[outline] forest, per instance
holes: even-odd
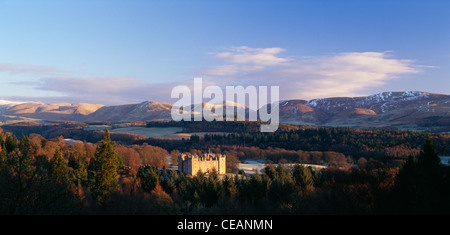
[[[200,172],[192,176],[168,169],[169,160],[167,156],[175,156],[184,149],[168,149],[145,142],[128,144],[113,141],[107,128],[97,143],[79,142],[71,145],[66,143],[62,137],[46,138],[38,134],[23,135],[19,138],[9,132],[0,132],[0,214],[121,214],[125,215],[152,214],[241,214],[425,214],[450,214],[450,168],[440,163],[437,144],[445,144],[446,137],[413,133],[402,133],[401,137],[407,144],[420,142],[418,150],[416,145],[411,145],[418,153],[409,155],[395,165],[372,158],[356,159],[340,152],[326,152],[324,147],[310,148],[301,139],[291,140],[298,132],[283,132],[266,135],[251,133],[237,136],[229,135],[214,135],[182,141],[191,145],[190,151],[203,151],[197,144],[219,142],[213,151],[228,151],[231,161],[231,166],[242,158],[255,157],[259,154],[268,160],[272,159],[279,163],[276,167],[272,161],[267,161],[263,171],[248,175],[244,173],[219,175],[215,171],[207,175]],[[343,129],[325,131],[319,128],[307,135],[309,129],[301,130],[310,138],[318,138],[319,143],[329,137],[327,144],[352,142],[357,135],[368,131]],[[372,142],[367,138],[357,138],[368,148],[378,149],[386,141],[392,141],[391,147],[395,147],[397,143],[389,137],[399,138],[400,132],[369,131],[370,135],[378,135]],[[298,156],[303,156],[303,161],[333,162],[325,169],[317,171],[299,164],[289,165],[283,163],[291,162],[301,163]],[[282,141],[299,144],[274,148],[269,145]],[[259,146],[259,139],[267,137],[266,146]],[[241,142],[231,145],[223,145],[228,143]],[[351,133],[347,138],[345,133]]]
[[[353,129],[346,127],[339,127],[333,128],[289,125],[287,124],[275,132],[265,133],[257,131],[241,133],[237,132],[229,132],[221,134],[206,134],[202,139],[194,135],[188,140],[170,140],[153,138],[137,140],[137,143],[146,143],[164,148],[170,151],[175,150],[186,152],[196,149],[204,151],[211,149],[217,152],[227,151],[231,154],[237,156],[239,160],[260,158],[273,161],[274,163],[283,162],[320,164],[347,163],[356,162],[360,159],[364,161],[372,159],[396,168],[404,163],[410,155],[418,157],[425,139],[430,138],[441,156],[450,156],[450,135],[409,131],[372,129]],[[238,125],[232,123],[220,122],[219,127],[214,131],[223,130],[228,126]],[[187,129],[191,130],[192,126]]]
[[[209,122],[205,121],[197,122],[152,121],[146,123],[146,127],[183,127],[182,133],[194,133],[189,139],[182,140],[158,138],[150,138],[140,135],[125,133],[111,133],[111,139],[122,145],[141,145],[145,143],[163,148],[168,151],[175,151],[188,152],[197,150],[204,151],[211,149],[217,152],[227,151],[241,160],[255,157],[270,160],[276,163],[280,160],[295,163],[319,163],[318,158],[327,158],[322,156],[318,157],[318,153],[326,153],[334,155],[342,155],[355,162],[361,158],[366,160],[373,159],[394,166],[404,163],[409,155],[418,156],[425,139],[431,138],[440,155],[450,156],[450,135],[433,133],[399,130],[367,129],[354,129],[346,127],[338,127],[332,128],[285,124],[281,123],[279,128],[276,132],[266,133],[259,132],[261,122]],[[96,143],[102,139],[103,131],[88,131],[83,129],[89,124],[74,122],[63,122],[50,125],[41,125],[30,123],[20,123],[13,125],[7,125],[1,126],[5,132],[10,132],[17,136],[34,134],[38,134],[48,139],[63,137],[92,143]],[[211,134],[207,134],[200,138],[194,132],[217,132]]]

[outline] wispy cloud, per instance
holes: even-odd
[[[47,66],[22,64],[0,63],[0,72],[9,73],[15,76],[9,76],[2,80],[3,83],[16,88],[21,87],[32,92],[27,96],[20,95],[6,96],[1,93],[3,99],[19,101],[32,101],[45,103],[52,102],[63,102],[76,103],[81,102],[111,105],[141,102],[147,100],[152,100],[164,102],[170,102],[170,90],[180,83],[166,82],[153,83],[128,77],[106,77],[84,76],[78,72],[69,71]],[[14,75],[25,75],[18,78]]]
[[[284,88],[288,91],[287,95],[294,97],[294,94],[299,93],[305,98],[309,99],[316,98],[336,96],[353,96],[360,95],[363,90],[384,85],[391,80],[395,79],[404,74],[414,74],[423,71],[417,66],[415,66],[413,61],[394,59],[386,52],[354,52],[350,53],[341,53],[336,55],[325,57],[319,57],[306,60],[297,61],[276,72],[280,74],[284,77],[284,81],[292,86]]]
[[[420,73],[427,66],[417,65],[412,60],[398,59],[393,58],[392,52],[356,52],[340,53],[328,56],[314,57],[308,57],[301,59],[284,58],[276,55],[285,50],[281,48],[258,48],[238,47],[226,52],[217,53],[214,57],[222,60],[222,65],[205,68],[204,73],[218,80],[226,80],[236,84],[240,83],[242,78],[247,78],[246,83],[280,85],[281,99],[310,99],[327,97],[363,95],[360,93],[366,89],[382,86],[391,80],[398,78],[402,75]]]
[[[91,95],[95,94],[102,95],[111,95],[119,93],[125,93],[137,88],[141,85],[139,81],[131,78],[113,77],[51,77],[42,79],[39,84],[35,88],[42,90],[49,90],[53,91],[57,90],[66,94],[73,95]]]
[[[117,104],[135,103],[147,100],[152,100],[164,102],[168,102],[170,98],[170,90],[179,83],[170,82],[154,83],[150,83],[132,78],[124,77],[52,77],[43,79],[34,87],[39,90],[56,91],[66,95],[65,100],[68,100],[70,96],[72,100],[84,100],[87,102],[94,102],[108,105]]]
[[[153,100],[161,102],[174,102],[171,98],[171,89],[179,85],[186,85],[192,89],[193,83],[193,77],[180,82],[168,81],[154,82],[150,82],[129,77],[105,77],[85,76],[76,72],[66,71],[51,67],[38,65],[28,65],[22,64],[0,63],[0,72],[12,73],[14,75],[26,75],[19,78],[15,76],[8,77],[2,80],[3,84],[19,89],[30,91],[29,95],[23,95],[19,93],[11,95],[0,94],[0,99],[22,102],[28,101],[46,103],[62,102],[75,103],[83,102],[88,103],[95,103],[107,105],[112,105],[136,103],[142,102],[148,100]],[[203,81],[204,86],[214,85],[218,84],[205,78]]]
[[[201,69],[197,74],[203,76],[203,87],[214,85],[222,87],[229,85],[278,85],[280,89],[280,99],[311,99],[327,97],[369,95],[363,92],[368,89],[382,86],[393,80],[408,74],[414,74],[419,73],[432,66],[417,65],[411,60],[393,58],[393,52],[349,52],[317,57],[294,57],[282,56],[285,49],[276,47],[270,48],[252,48],[243,46],[229,48],[225,51],[212,53],[212,57],[218,61],[217,65]],[[188,77],[183,82],[163,81],[156,83],[129,77],[106,77],[84,76],[76,72],[66,71],[46,66],[18,64],[0,63],[0,72],[7,72],[17,74],[35,75],[32,80],[23,79],[3,81],[11,85],[20,86],[54,95],[50,97],[11,97],[19,101],[35,99],[42,102],[66,102],[73,103],[77,102],[98,103],[107,105],[133,103],[151,100],[166,102],[174,102],[170,97],[172,88],[179,85],[193,86],[193,77]]]
[[[285,51],[285,49],[276,47],[272,48],[252,48],[245,46],[239,47],[232,47],[229,52],[222,52],[215,55],[216,58],[222,59],[230,63],[241,64],[251,64],[265,66],[277,65],[285,62],[289,61],[289,59],[276,56],[278,53]]]
[[[15,74],[25,74],[46,75],[63,75],[72,74],[75,73],[71,71],[61,70],[53,67],[37,65],[21,64],[4,63],[0,63],[0,72],[9,72]]]
[[[277,47],[271,48],[252,48],[245,46],[239,47],[230,47],[228,52],[211,53],[216,58],[229,64],[224,65],[214,66],[209,68],[204,72],[208,75],[217,76],[229,76],[238,75],[244,73],[256,71],[260,70],[268,66],[275,66],[280,65],[289,61],[289,58],[283,58],[276,55],[286,50]]]

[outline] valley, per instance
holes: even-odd
[[[402,174],[409,164],[418,164],[420,158],[428,143],[432,144],[433,156],[440,157],[439,169],[448,170],[450,151],[450,138],[448,127],[449,96],[424,93],[399,92],[352,98],[332,98],[308,101],[300,100],[289,100],[278,102],[281,122],[276,132],[260,132],[262,121],[171,121],[170,116],[170,105],[151,101],[130,105],[111,106],[68,104],[3,104],[1,110],[0,136],[6,145],[2,154],[12,158],[18,149],[28,146],[33,158],[31,165],[39,169],[41,158],[54,159],[59,149],[72,179],[66,183],[79,191],[75,192],[85,203],[91,200],[84,197],[84,192],[90,193],[96,172],[92,168],[97,152],[101,150],[107,128],[109,141],[122,165],[117,172],[121,187],[114,206],[127,199],[134,185],[141,185],[136,197],[159,194],[170,200],[160,204],[165,206],[172,205],[177,210],[163,209],[164,213],[177,214],[209,213],[212,209],[224,213],[229,210],[240,215],[249,211],[258,214],[305,213],[300,197],[313,206],[306,213],[326,214],[331,213],[375,213],[379,210],[392,214],[391,206],[403,201],[392,197],[397,189],[398,174]],[[178,153],[202,154],[207,152],[226,155],[226,174],[221,175],[197,173],[194,177],[175,171]],[[384,197],[393,198],[382,204],[359,197],[365,195],[385,201]],[[280,200],[296,207],[286,207]],[[358,206],[345,203],[356,201]],[[238,203],[230,209],[231,201]],[[140,199],[130,196],[134,202]],[[193,110],[192,105],[184,110]]]

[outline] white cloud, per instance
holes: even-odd
[[[204,72],[208,75],[215,76],[232,76],[237,74],[240,72],[242,72],[242,68],[240,66],[236,65],[222,65],[220,66],[215,66],[208,69]]]
[[[257,71],[269,66],[275,66],[280,65],[289,61],[290,59],[277,56],[276,55],[286,50],[277,47],[271,48],[252,48],[244,46],[239,47],[230,47],[228,52],[213,53],[215,58],[226,62],[231,64],[215,66],[208,68],[205,72],[206,75],[217,76],[231,76],[236,75],[240,73]]]
[[[280,89],[280,99],[311,99],[329,97],[369,95],[363,93],[366,89],[379,87],[387,84],[392,80],[408,74],[419,73],[430,66],[416,65],[414,61],[394,58],[391,52],[349,52],[317,57],[295,57],[300,59],[279,56],[285,49],[276,47],[270,48],[253,48],[245,47],[233,47],[223,52],[213,53],[213,57],[220,62],[217,66],[202,68],[203,86],[216,85],[222,87],[229,85],[237,86],[260,85],[278,85]],[[52,67],[33,65],[0,63],[0,72],[37,75],[38,79],[28,80],[19,79],[9,83],[13,85],[31,88],[43,92],[52,97],[41,97],[35,101],[53,101],[98,103],[108,105],[116,104],[135,103],[150,100],[165,102],[174,102],[170,97],[172,88],[178,85],[186,85],[192,88],[194,77],[188,77],[182,82],[175,82],[165,81],[158,83],[150,83],[145,81],[127,77],[84,77],[75,72],[65,71]],[[16,100],[31,100],[26,97],[12,97]]]
[[[260,70],[264,68],[264,66],[254,65],[237,65],[233,64],[231,65],[225,65],[215,66],[210,68],[205,71],[205,74],[212,76],[229,76],[242,75],[243,73],[247,73],[256,71]]]
[[[363,90],[381,86],[402,75],[420,73],[425,66],[417,65],[411,60],[398,59],[392,58],[391,52],[351,52],[319,57],[302,57],[305,59],[295,59],[285,58],[274,56],[285,49],[279,48],[259,48],[237,47],[228,52],[217,53],[215,57],[223,60],[226,64],[205,69],[205,74],[221,80],[226,80],[237,86],[243,78],[247,79],[246,84],[252,84],[247,80],[251,79],[254,85],[264,84],[279,85],[280,89],[281,99],[310,99],[341,96],[359,96]]]
[[[276,48],[252,48],[244,46],[240,47],[232,47],[230,52],[226,52],[218,53],[214,56],[217,58],[222,59],[230,63],[241,64],[251,64],[263,66],[272,66],[280,64],[290,60],[286,58],[277,57],[276,55],[285,50],[284,49],[275,47]]]

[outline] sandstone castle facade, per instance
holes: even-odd
[[[196,175],[199,170],[204,173],[208,173],[215,169],[218,174],[226,174],[226,155],[208,153],[207,155],[206,153],[202,155],[182,154],[178,154],[178,170],[188,175]]]

